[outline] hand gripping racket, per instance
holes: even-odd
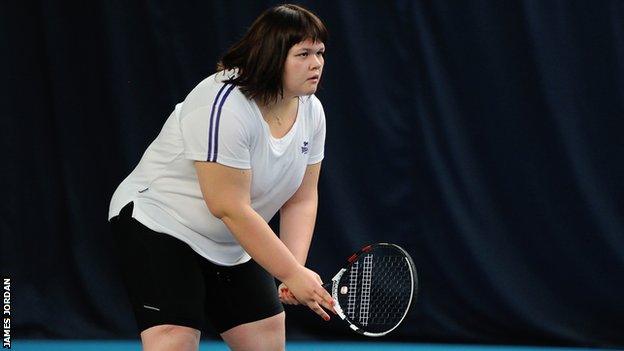
[[[417,295],[418,283],[417,273],[413,261],[407,252],[396,244],[378,243],[366,246],[356,253],[349,257],[344,267],[340,269],[331,282],[323,285],[327,289],[331,288],[331,293],[335,303],[334,308],[340,318],[348,323],[349,327],[356,332],[366,336],[375,337],[386,335],[397,327],[404,319]]]

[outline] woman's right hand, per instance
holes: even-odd
[[[313,271],[301,265],[293,274],[283,281],[290,291],[300,303],[306,305],[326,321],[330,319],[329,315],[327,313],[322,307],[336,314],[333,307],[334,303],[332,296],[322,287],[322,281],[319,275]]]

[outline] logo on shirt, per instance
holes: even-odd
[[[307,154],[309,150],[308,143],[309,142],[305,141],[303,142],[303,146],[301,146],[301,150],[302,154]]]

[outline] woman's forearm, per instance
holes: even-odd
[[[298,261],[280,239],[277,237],[268,224],[254,209],[249,206],[244,207],[224,214],[221,219],[231,232],[240,244],[254,260],[280,281],[284,281],[294,274],[300,266]]]
[[[280,211],[280,237],[282,241],[301,265],[305,265],[309,249],[313,234],[316,219],[318,199],[316,195],[299,202],[285,204]]]

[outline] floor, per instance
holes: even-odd
[[[490,346],[466,345],[420,344],[374,342],[294,342],[287,343],[287,351],[339,351],[343,350],[366,351],[380,350],[385,351],[484,351],[593,351],[600,349],[578,348],[528,347],[516,346]],[[55,351],[59,350],[76,351],[120,351],[141,350],[140,343],[136,341],[71,341],[13,340],[11,348],[22,351]],[[209,341],[203,341],[200,346],[200,350],[211,351],[225,351],[229,350],[223,342]]]

